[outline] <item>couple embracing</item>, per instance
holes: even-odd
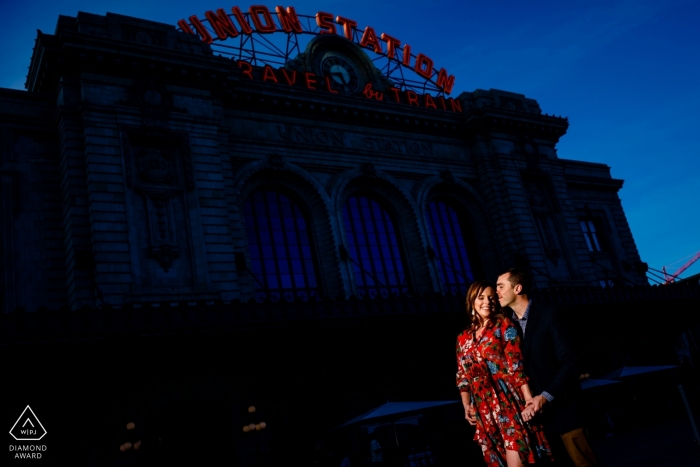
[[[457,385],[460,391],[467,421],[476,427],[474,440],[480,445],[487,466],[521,467],[529,464],[547,464],[556,460],[556,465],[597,466],[597,461],[588,443],[578,412],[577,396],[580,391],[578,361],[574,352],[569,331],[555,308],[529,298],[531,279],[529,273],[521,268],[512,268],[499,275],[496,287],[488,281],[475,281],[467,291],[466,304],[470,324],[457,338]]]

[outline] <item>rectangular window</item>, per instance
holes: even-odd
[[[596,227],[596,223],[591,219],[581,219],[580,223],[584,236],[589,252],[599,252],[603,251],[600,240],[599,234]]]

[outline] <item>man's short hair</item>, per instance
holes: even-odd
[[[522,287],[522,294],[530,294],[531,289],[532,285],[532,277],[530,273],[527,269],[520,267],[512,267],[502,272],[499,276],[506,274],[509,274],[508,280],[514,288],[519,283]]]

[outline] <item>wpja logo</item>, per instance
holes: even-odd
[[[22,413],[9,432],[16,441],[39,441],[46,435],[46,431],[41,423],[34,413],[29,404]],[[20,445],[9,445],[10,451],[15,451],[15,458],[41,459],[42,453],[46,451],[46,445],[26,444]]]

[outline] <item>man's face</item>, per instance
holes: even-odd
[[[512,285],[508,280],[510,275],[509,272],[498,277],[497,282],[497,293],[499,301],[501,307],[505,307],[509,306],[515,302],[516,297],[516,293]]]

